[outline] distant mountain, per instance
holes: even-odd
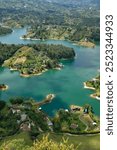
[[[63,0],[65,1],[61,0],[46,0],[47,2],[60,4],[63,5],[67,5],[71,6],[69,5],[74,6],[80,6],[84,7],[85,5],[85,7],[88,6],[95,6],[99,7],[100,5],[100,0]]]
[[[100,6],[100,0],[19,0],[21,1],[17,0],[0,0],[0,4],[1,2],[4,3],[9,3],[13,4],[13,5],[17,3],[18,4],[22,4],[22,6],[25,4],[33,4],[31,5],[36,4],[36,5],[41,4],[41,5],[44,4],[50,4],[48,3],[58,4],[62,6],[62,5],[65,6],[70,6],[68,7],[72,6],[87,7],[87,6],[89,7],[93,6],[98,7]]]

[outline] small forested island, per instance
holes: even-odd
[[[96,76],[98,77],[92,79],[92,80],[84,82],[84,88],[90,89],[95,91],[95,93],[90,95],[92,98],[96,98],[96,99],[100,100],[100,76]]]
[[[75,55],[75,53],[74,49],[70,48],[60,45],[49,45],[45,44],[33,45],[25,45],[27,46],[21,45],[10,45],[0,44],[0,50],[1,48],[0,55],[0,61],[1,65],[9,68],[12,70],[17,70],[21,73],[19,74],[24,77],[28,77],[34,75],[39,75],[48,70],[49,69],[58,69],[60,70],[63,66],[60,62],[61,59],[74,59]],[[7,56],[6,54],[7,52]]]
[[[4,84],[0,84],[0,90],[2,90],[3,91],[8,89],[8,86]]]
[[[3,142],[10,140],[9,142],[11,142],[16,136],[17,138],[15,139],[19,140],[23,138],[26,142],[24,143],[20,142],[26,146],[26,145],[31,146],[33,142],[33,141],[38,139],[43,135],[47,133],[48,133],[52,136],[58,136],[59,133],[63,134],[67,133],[71,133],[71,138],[73,133],[74,134],[94,134],[99,133],[99,119],[93,112],[93,108],[89,105],[87,104],[82,107],[74,105],[71,105],[69,109],[61,109],[56,112],[55,116],[51,117],[48,116],[40,107],[40,106],[34,104],[37,103],[34,99],[30,98],[28,99],[20,97],[13,97],[15,98],[10,98],[8,104],[4,101],[0,100],[0,114],[1,118],[0,125],[0,145],[5,146]],[[46,99],[50,99],[50,100],[54,99],[53,94],[46,95]],[[27,138],[30,143],[27,144]],[[11,145],[14,147],[15,145],[16,144]]]
[[[99,35],[100,31],[99,28],[94,27],[90,28],[84,27],[75,26],[73,27],[67,26],[51,25],[43,25],[39,26],[34,26],[30,29],[28,29],[28,31],[27,35],[24,35],[20,38],[24,39],[41,40],[51,39],[58,40],[69,40],[73,42],[78,45],[88,47],[95,47],[95,43],[93,43],[99,41]]]
[[[12,33],[12,29],[8,27],[6,27],[0,26],[0,35],[4,35],[7,34]]]

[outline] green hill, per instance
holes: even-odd
[[[34,75],[38,75],[48,70],[49,69],[61,69],[62,65],[61,65],[59,60],[62,59],[70,59],[75,57],[75,53],[73,49],[71,48],[66,47],[61,45],[29,45],[25,46],[21,46],[18,50],[16,50],[14,54],[11,49],[12,55],[9,55],[10,57],[6,59],[6,55],[5,54],[5,59],[3,62],[3,66],[10,68],[12,70],[18,70],[22,76],[29,77],[27,76]],[[5,52],[3,51],[4,52],[0,54],[2,55],[3,53],[3,57]],[[4,46],[1,47],[4,49]],[[6,46],[5,51],[7,48]]]

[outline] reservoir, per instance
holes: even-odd
[[[6,91],[0,91],[0,99],[3,100],[7,100],[12,97],[17,96],[36,99],[34,100],[39,101],[41,101],[48,94],[52,93],[56,95],[56,97],[52,102],[52,103],[44,105],[42,108],[47,114],[51,115],[55,114],[55,113],[58,109],[63,108],[67,109],[71,104],[83,106],[85,104],[91,104],[94,109],[94,111],[96,115],[100,115],[100,101],[95,99],[92,99],[90,96],[94,91],[86,89],[85,90],[82,83],[93,78],[98,75],[99,75],[100,59],[100,46],[98,45],[97,44],[95,48],[87,48],[75,45],[72,42],[56,40],[47,40],[43,41],[37,40],[23,40],[19,38],[26,33],[26,27],[24,28],[18,29],[14,29],[14,31],[10,34],[2,36],[0,36],[0,42],[2,43],[13,44],[26,44],[30,43],[35,44],[43,43],[50,44],[61,44],[65,46],[74,48],[75,51],[77,55],[77,58],[73,60],[63,60],[62,62],[64,66],[65,67],[61,70],[50,70],[46,72],[39,76],[35,76],[28,78],[20,77],[18,72],[16,71],[10,71],[10,70],[6,68],[0,67],[0,83],[3,83],[9,86],[9,89]]]

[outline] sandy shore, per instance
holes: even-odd
[[[96,96],[93,94],[91,94],[90,97],[95,99],[100,100],[100,97]]]
[[[28,78],[27,77],[37,76],[41,75],[45,72],[49,70],[47,69],[43,70],[42,72],[35,74],[29,74],[31,75],[27,74],[20,74],[20,76]]]
[[[27,78],[33,76],[38,76],[42,74],[43,73],[40,73],[36,74],[29,74],[31,75],[27,74],[20,74],[21,77],[23,77]]]
[[[42,72],[34,74],[24,74],[20,73],[21,78],[22,77],[26,77],[27,78],[33,76],[38,76],[42,74],[47,71],[49,70],[47,69],[43,70]],[[10,71],[19,71],[19,72],[21,71],[15,68],[10,68]]]
[[[84,84],[84,88],[87,89],[95,90],[96,89],[92,87],[88,87],[86,84],[86,82],[82,83]]]
[[[18,71],[18,69],[12,68],[10,68],[10,71]]]
[[[20,37],[21,40],[40,40],[42,39],[30,38],[26,38]]]
[[[27,77],[37,76],[41,75],[47,71],[49,70],[47,69],[46,69],[41,72],[33,74],[24,74],[20,73],[20,76],[22,77],[29,78]],[[56,70],[61,70],[63,66],[64,67],[65,66],[61,65],[60,67],[52,68]],[[10,68],[10,71],[19,71],[19,72],[21,71],[15,68]]]

